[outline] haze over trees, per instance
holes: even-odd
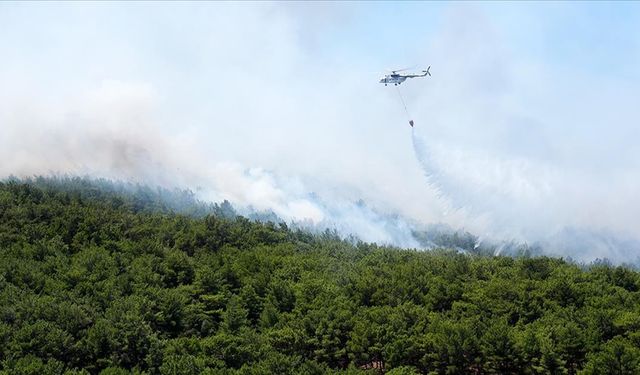
[[[236,215],[228,204],[206,206],[195,201],[192,195],[77,178],[9,180],[0,183],[0,374],[9,374],[293,374],[376,373],[384,370],[389,374],[640,374],[640,274],[627,268],[598,263],[586,267],[547,257],[495,257],[443,249],[431,251],[406,250],[346,240],[329,231],[317,235],[281,224],[257,222]]]

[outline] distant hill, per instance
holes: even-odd
[[[240,217],[230,203],[210,204],[199,202],[192,193],[84,178],[52,178],[10,179],[0,182],[0,374],[335,374],[339,373],[438,374],[636,374],[640,372],[640,275],[631,269],[598,263],[583,267],[558,259],[537,256],[528,248],[520,248],[518,257],[490,256],[473,235],[435,227],[414,234],[422,243],[448,247],[426,251],[408,250],[365,243],[353,238],[343,238],[334,231],[309,232],[266,215],[271,222]]]

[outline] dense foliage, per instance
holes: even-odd
[[[130,372],[156,374],[307,374],[381,372],[381,367],[389,374],[437,373],[508,374],[640,374],[640,275],[626,268],[598,264],[585,268],[557,259],[538,257],[488,257],[448,251],[412,251],[344,241],[332,233],[314,235],[279,224],[254,222],[241,217],[230,218],[223,206],[201,207],[188,198],[182,203],[168,203],[180,197],[144,188],[129,189],[82,179],[38,179],[26,181],[10,180],[0,184],[0,374],[124,374]]]

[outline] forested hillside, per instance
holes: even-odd
[[[600,264],[583,267],[557,259],[494,257],[460,253],[450,250],[424,251],[404,250],[342,240],[331,232],[315,235],[280,224],[254,222],[231,214],[227,207],[200,205],[188,194],[174,194],[146,188],[126,188],[86,179],[5,180],[0,186],[0,374],[123,374],[131,372],[153,374],[307,374],[381,372],[392,374],[434,373],[441,374],[640,374],[640,279],[634,270]]]

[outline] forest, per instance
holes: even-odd
[[[406,374],[640,374],[640,277],[634,269],[602,262],[584,265],[557,258],[528,255],[505,257],[444,248],[429,250],[401,249],[345,239],[331,231],[313,233],[282,223],[259,221],[236,215],[230,205],[198,203],[193,194],[77,177],[40,177],[27,179],[8,178],[0,182],[0,374]]]

